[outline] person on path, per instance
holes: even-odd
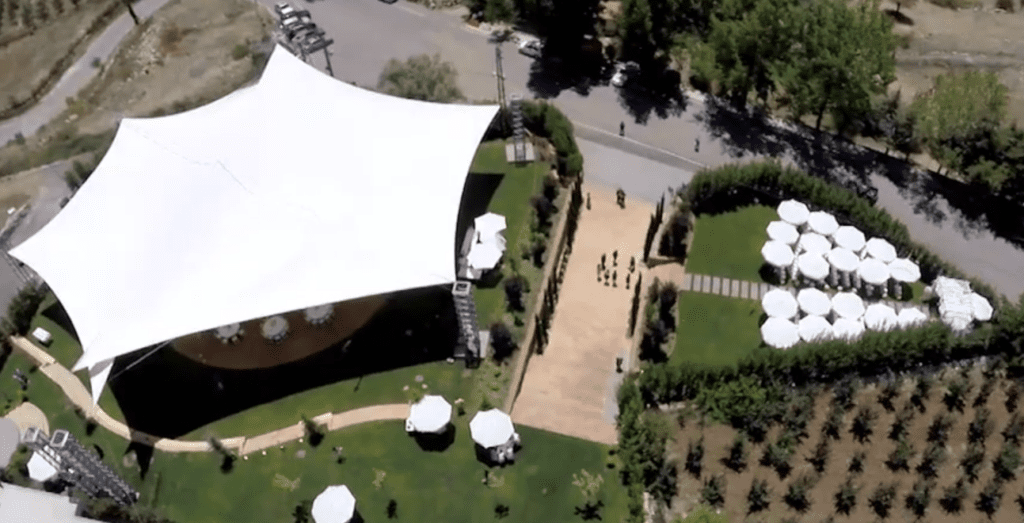
[[[700,142],[699,137],[697,138],[695,138],[695,152],[699,152]]]
[[[590,194],[588,191],[586,201],[586,208],[587,210],[591,210],[591,205]]]
[[[613,266],[617,267],[617,250],[616,250],[614,251],[613,252]]]
[[[613,271],[612,280],[613,287],[617,287],[617,271]]]
[[[626,289],[628,290],[630,287],[630,273],[627,273],[626,276]]]
[[[602,268],[606,267],[606,254],[603,253],[601,256],[601,266]]]
[[[597,264],[597,277],[599,283],[601,281],[602,269],[601,264]]]
[[[624,121],[622,122],[620,122],[620,126],[619,131],[620,136],[624,136],[624,127],[625,129]]]
[[[607,271],[605,271],[604,276],[604,282],[605,286],[608,286],[609,284],[609,279],[610,273]]]
[[[635,257],[631,256],[630,260],[629,271],[631,273],[635,271]]]

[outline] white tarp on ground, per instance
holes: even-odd
[[[835,233],[839,226],[834,216],[829,213],[821,211],[809,213],[808,222],[808,226],[811,231],[825,236],[829,236]]]
[[[761,327],[761,333],[763,341],[768,345],[774,348],[785,349],[789,348],[796,344],[801,340],[797,324],[787,319],[775,317],[769,317]]]
[[[795,226],[803,225],[808,220],[810,212],[806,205],[796,200],[787,200],[780,203],[777,209],[777,212],[782,220]]]
[[[42,482],[50,479],[57,475],[58,471],[44,458],[38,452],[34,452],[27,464],[30,479]]]
[[[229,324],[322,304],[455,281],[455,228],[467,174],[478,145],[499,107],[441,104],[401,99],[358,88],[329,77],[278,46],[258,83],[206,106],[174,116],[122,120],[113,144],[95,171],[64,209],[42,230],[10,252],[43,276],[68,312],[85,350],[75,370],[163,341]]]
[[[831,310],[832,306],[830,297],[824,292],[815,288],[804,288],[799,291],[796,298],[800,308],[804,312],[809,315],[826,316]]]
[[[882,303],[875,303],[868,306],[864,314],[864,322],[866,328],[876,331],[888,331],[899,326],[897,312],[891,307]]]
[[[798,329],[801,339],[808,342],[826,340],[832,337],[832,326],[824,317],[815,315],[810,315],[801,319],[798,323]]]
[[[311,511],[315,523],[348,523],[353,517],[355,510],[356,500],[346,485],[335,485],[328,487],[314,499]]]
[[[437,433],[446,427],[451,420],[452,406],[440,395],[426,395],[421,400],[410,407],[410,414],[406,421],[406,431],[411,432]]]
[[[768,316],[787,319],[792,318],[797,314],[798,307],[798,303],[796,299],[789,291],[781,289],[773,289],[765,293],[761,300],[763,309]]]
[[[476,443],[485,448],[490,448],[505,444],[513,437],[514,427],[510,416],[502,411],[495,409],[478,412],[470,422],[471,437]]]
[[[768,236],[771,240],[781,242],[792,246],[797,241],[799,234],[795,226],[784,221],[774,221],[769,223],[766,229]]]

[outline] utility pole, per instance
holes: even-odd
[[[326,65],[328,71],[331,76],[334,77],[334,75],[330,59],[330,54],[327,47],[325,46],[323,50],[325,55]]]
[[[495,47],[496,69],[494,73],[497,80],[497,87],[498,101],[501,112],[500,126],[504,132],[507,128],[506,120],[508,115],[504,82],[505,78],[503,74],[501,48],[500,41]]]

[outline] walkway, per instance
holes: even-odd
[[[91,395],[80,379],[65,367],[56,362],[52,356],[24,337],[11,337],[13,346],[25,354],[39,365],[41,371],[62,389],[69,400],[84,411],[86,415],[111,432],[126,440],[139,442],[165,452],[207,452],[213,450],[207,441],[188,441],[163,438],[132,430],[122,422],[114,419],[97,405],[93,404]],[[409,414],[408,404],[386,404],[366,407],[339,413],[326,413],[312,418],[330,431],[368,422],[390,420],[404,420]],[[244,436],[222,439],[221,443],[227,448],[236,450],[240,455],[245,455],[305,437],[304,425],[299,422],[294,425],[261,435],[248,438]]]

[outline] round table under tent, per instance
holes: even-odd
[[[826,293],[818,289],[812,288],[800,289],[796,297],[800,310],[809,316],[824,316],[828,315],[832,308],[831,299]]]
[[[225,325],[214,329],[213,333],[215,337],[225,344],[237,342],[241,337],[243,333],[242,328],[240,323],[232,323],[234,324]]]
[[[333,316],[334,309],[333,304],[325,304],[304,309],[303,313],[304,317],[307,322],[312,325],[323,325],[329,322]]]
[[[848,289],[855,287],[859,282],[856,273],[861,261],[859,257],[850,250],[839,247],[835,247],[824,256],[830,265],[830,283],[835,287],[840,287]]]
[[[780,203],[777,209],[777,212],[782,220],[795,226],[800,226],[805,224],[809,218],[810,212],[806,205],[795,200],[787,200]]]
[[[851,341],[858,339],[866,331],[862,321],[845,318],[838,318],[833,324],[833,338]]]
[[[55,477],[59,471],[37,452],[33,452],[33,454],[29,460],[27,465],[30,478],[36,481],[43,482]]]
[[[916,308],[912,307],[908,307],[900,311],[897,316],[897,322],[901,328],[915,327],[924,323],[928,320],[928,316],[923,312]]]
[[[865,257],[871,257],[879,260],[885,263],[889,263],[895,260],[897,256],[896,250],[894,246],[886,240],[879,238],[871,238],[865,243],[864,253]]]
[[[810,280],[816,283],[823,284],[829,273],[829,265],[821,254],[815,253],[804,253],[799,256],[797,260],[797,265],[800,275],[806,280]]]
[[[355,514],[356,500],[347,486],[343,485],[335,485],[328,487],[314,499],[311,512],[315,523],[349,523]]]
[[[858,229],[851,226],[840,226],[832,236],[837,246],[847,249],[857,254],[862,251],[866,244],[865,235]]]
[[[768,316],[785,319],[789,319],[796,316],[798,309],[798,303],[795,297],[788,291],[781,289],[771,289],[762,297],[761,302],[763,309]]]
[[[770,240],[784,243],[788,245],[792,245],[796,243],[799,237],[799,233],[795,226],[784,221],[773,221],[768,224],[766,231]]]
[[[21,433],[17,425],[13,420],[6,418],[0,418],[0,469],[6,468],[17,449],[21,441]]]
[[[840,292],[832,297],[832,310],[836,318],[843,318],[851,320],[856,320],[862,317],[865,312],[865,306],[861,297],[851,292]]]
[[[264,320],[261,326],[262,335],[266,339],[273,342],[279,342],[285,339],[288,333],[289,326],[287,320],[282,316],[273,316]]]
[[[784,281],[786,277],[786,271],[794,262],[795,256],[791,247],[782,242],[773,240],[765,243],[761,250],[761,254],[766,262],[775,268],[777,277],[780,282]]]
[[[814,253],[822,255],[830,251],[833,247],[832,242],[828,237],[813,232],[802,234],[798,240],[797,247],[798,252],[803,253]]]
[[[840,226],[833,215],[826,212],[818,211],[809,213],[808,222],[808,229],[812,232],[826,236],[832,236]]]
[[[911,260],[904,258],[898,258],[888,263],[895,293],[894,294],[897,299],[902,299],[903,288],[904,284],[914,283],[920,280],[921,274],[919,266]]]
[[[879,331],[884,332],[899,327],[898,316],[895,310],[891,307],[885,304],[879,303],[875,303],[868,306],[864,314],[864,323],[866,328],[875,331]]]
[[[974,318],[979,321],[987,321],[991,320],[994,311],[992,306],[986,298],[977,293],[971,293],[971,301],[973,310]]]
[[[437,434],[443,432],[451,421],[452,413],[452,406],[440,395],[426,395],[418,402],[410,406],[410,414],[406,421],[406,432],[413,432]]]
[[[858,275],[863,284],[865,296],[872,297],[880,294],[876,291],[881,290],[883,296],[887,294],[887,284],[890,277],[890,273],[888,265],[881,261],[873,258],[865,258],[861,263],[858,269]]]
[[[810,315],[801,319],[798,323],[798,331],[801,339],[806,342],[821,341],[830,339],[832,335],[832,325],[822,316]]]
[[[775,317],[769,317],[761,327],[762,340],[769,346],[780,349],[788,349],[801,341],[797,324],[787,319]]]

